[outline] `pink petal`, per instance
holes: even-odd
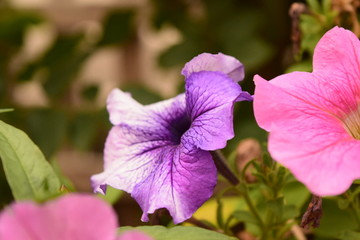
[[[314,128],[314,132],[305,134],[310,139],[312,135],[317,140],[309,141],[305,143],[302,141],[304,133],[296,136],[296,132],[289,134],[285,132],[276,132],[270,133],[269,142],[269,151],[273,157],[275,159],[286,167],[288,167],[297,179],[306,185],[309,190],[316,195],[323,196],[337,195],[346,191],[350,186],[354,180],[360,178],[360,164],[357,160],[360,153],[360,142],[356,140],[347,138],[342,139],[320,131],[316,132]],[[299,126],[299,133],[302,128],[304,126]],[[309,131],[305,127],[303,131]],[[321,138],[318,136],[323,134]],[[320,142],[322,138],[324,142]]]
[[[54,201],[49,202],[43,205],[37,205],[31,202],[22,202],[14,204],[0,214],[0,239],[5,240],[50,240],[63,240],[78,239],[99,240],[97,239],[111,240],[115,239],[117,223],[116,216],[111,207],[101,200],[93,196],[77,194],[68,194]]]
[[[360,177],[359,167],[360,163],[354,157],[360,153],[360,143],[348,134],[342,124],[340,117],[343,112],[340,104],[327,96],[323,85],[317,85],[318,79],[309,73],[296,72],[280,76],[268,82],[256,75],[254,79],[256,86],[254,98],[254,111],[257,122],[263,128],[270,132],[269,143],[269,150],[274,159],[290,169],[298,179],[302,182],[314,193],[318,195],[335,195],[343,192],[349,187],[353,180]]]
[[[327,89],[329,98],[342,105],[342,107],[347,107],[347,110],[352,110],[356,109],[360,99],[360,86],[359,82],[360,76],[360,43],[358,38],[351,32],[342,28],[336,27],[328,31],[320,40],[315,49],[313,63],[314,73],[321,79],[323,83],[328,85]]]

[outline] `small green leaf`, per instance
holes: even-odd
[[[280,166],[279,167],[277,173],[277,185],[282,186],[284,183],[286,173],[286,169],[284,167]]]
[[[283,215],[284,201],[283,197],[281,197],[276,199],[267,201],[266,204],[268,207],[268,208],[276,218],[276,219],[280,219],[282,216]]]
[[[168,228],[161,226],[143,226],[139,227],[120,227],[119,230],[120,233],[130,230],[137,230],[142,231],[153,237],[156,240],[181,240],[185,239],[194,240],[235,240],[236,238],[225,235],[217,232],[204,229],[196,227],[176,226],[172,228]]]
[[[263,162],[266,167],[271,168],[273,164],[273,161],[270,155],[268,154],[270,153],[264,153],[263,156]]]
[[[56,174],[39,149],[24,132],[5,123],[0,120],[0,154],[5,174],[8,182],[12,191],[13,195],[16,200],[23,200],[28,199],[41,201],[59,193],[60,185],[60,181]]]
[[[292,205],[296,206],[297,209],[301,209],[310,197],[310,193],[304,185],[297,181],[291,181],[286,184],[283,189],[282,192],[284,196],[285,201],[288,205]]]
[[[296,217],[300,214],[300,211],[295,207],[297,206],[291,205],[285,205],[283,209],[282,221],[284,221],[284,222],[288,220],[288,219],[292,219]]]
[[[258,173],[262,173],[263,171],[263,170],[260,166],[256,161],[252,161],[252,164]]]
[[[238,210],[234,212],[233,215],[238,221],[243,222],[252,223],[256,225],[260,224],[259,223],[257,219],[249,212],[244,210]]]

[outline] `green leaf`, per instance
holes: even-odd
[[[351,231],[356,229],[357,224],[351,213],[351,212],[339,209],[337,202],[337,198],[333,198],[331,199],[327,198],[323,198],[323,211],[324,213],[321,219],[320,227],[314,230],[317,236],[326,238],[330,238],[330,237],[334,238],[339,236],[339,234],[345,231]]]
[[[255,217],[249,212],[244,210],[238,210],[234,212],[233,215],[238,221],[243,222],[252,223],[258,225],[259,223]]]
[[[59,193],[60,185],[60,181],[56,174],[39,149],[24,132],[5,123],[0,120],[0,154],[2,161],[5,174],[8,182],[12,191],[13,195],[16,200],[23,200],[28,199],[41,201]]]
[[[300,211],[295,207],[297,206],[291,205],[285,205],[283,209],[282,221],[286,221],[286,220],[295,218],[296,217],[300,214]]]
[[[351,231],[344,231],[339,234],[339,239],[344,240],[360,240],[360,234],[359,232]]]
[[[234,240],[237,238],[232,237],[216,232],[196,227],[192,227],[178,226],[172,228],[168,228],[161,226],[143,226],[139,227],[123,227],[119,228],[120,233],[129,230],[137,230],[142,231],[153,237],[156,240],[182,240],[186,239],[197,240]]]
[[[301,209],[310,197],[310,193],[304,185],[297,181],[292,181],[287,183],[284,187],[282,192],[284,196],[285,201],[288,205],[292,205],[296,206],[297,209]]]
[[[283,213],[284,201],[282,197],[279,198],[267,201],[266,204],[268,207],[268,208],[277,219],[280,219]]]
[[[110,204],[114,204],[115,203],[120,199],[124,192],[120,190],[110,187],[112,186],[107,186],[106,195],[101,194],[97,194],[98,196]]]

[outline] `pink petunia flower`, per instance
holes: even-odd
[[[110,206],[109,206],[102,200],[90,195],[80,194],[68,194],[56,200],[47,203],[43,205],[38,205],[32,202],[26,202],[14,203],[8,208],[2,211],[0,215],[0,240],[72,240],[76,239],[83,240],[131,240],[136,238],[138,240],[151,240],[151,238],[140,232],[127,232],[117,238],[116,236],[117,224],[117,220],[116,215]]]
[[[340,194],[347,190],[354,180],[360,177],[360,81],[360,43],[357,37],[351,32],[342,28],[335,27],[324,35],[315,48],[312,73],[302,72],[295,72],[279,76],[269,81],[264,80],[259,76],[253,77],[256,85],[254,100],[254,110],[256,119],[260,127],[270,132],[268,145],[269,151],[273,158],[291,170],[297,179],[303,183],[315,194],[322,196]]]

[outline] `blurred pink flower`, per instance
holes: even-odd
[[[354,180],[360,177],[360,90],[360,44],[358,38],[351,32],[342,28],[335,27],[324,35],[316,46],[313,59],[313,73],[295,72],[279,76],[269,81],[264,80],[259,76],[255,76],[254,80],[256,85],[254,100],[254,113],[259,126],[270,132],[268,145],[269,151],[273,158],[291,170],[297,179],[305,184],[313,193],[321,196],[340,194],[347,190]]]
[[[90,195],[80,194],[68,194],[56,200],[47,203],[43,205],[38,205],[32,202],[26,202],[14,203],[8,208],[2,211],[0,215],[0,240],[71,240],[75,239],[98,240],[133,240],[135,235],[137,240],[151,240],[151,238],[140,233],[124,233],[122,236],[116,237],[117,226],[117,219],[113,209],[102,200]]]

